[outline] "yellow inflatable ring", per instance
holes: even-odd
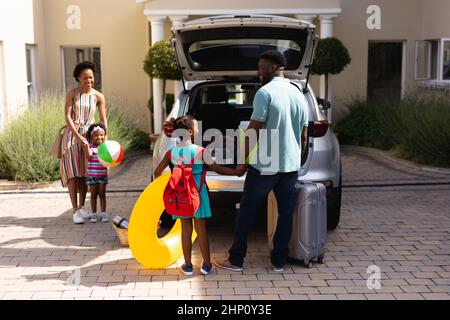
[[[150,184],[142,194],[135,205],[130,219],[128,233],[128,239],[130,248],[135,259],[143,266],[150,269],[161,269],[176,263],[178,259],[182,256],[181,237],[181,222],[177,220],[171,231],[164,238],[158,238],[157,233],[159,219],[164,210],[163,196],[164,190],[170,178],[170,174],[164,174]],[[197,236],[194,229],[192,240],[194,242]]]

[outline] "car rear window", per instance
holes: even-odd
[[[183,45],[186,56],[188,57],[191,68],[196,71],[256,71],[258,66],[258,62],[261,55],[265,52],[271,50],[277,50],[284,53],[288,63],[286,70],[295,70],[299,67],[303,57],[306,44],[307,35],[307,31],[285,28],[232,28],[216,29],[205,33],[204,30],[188,31],[183,33]]]
[[[288,69],[295,69],[299,67],[301,55],[301,48],[296,42],[289,40],[265,39],[232,39],[228,40],[217,40],[196,42],[189,47],[189,52],[193,62],[208,70],[217,71],[225,67],[224,63],[226,60],[226,67],[230,69],[241,70],[255,70],[258,60],[262,53],[269,50],[277,50],[284,53],[286,57],[290,57],[291,61],[288,64]],[[221,60],[223,63],[216,63]]]

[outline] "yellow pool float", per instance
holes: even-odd
[[[143,266],[150,269],[161,269],[174,264],[182,256],[181,237],[181,222],[177,220],[171,231],[163,238],[159,238],[157,234],[159,219],[164,210],[163,195],[164,190],[170,178],[170,174],[164,174],[149,185],[139,198],[135,205],[130,218],[128,233],[128,239],[130,248],[135,259]],[[193,243],[197,236],[194,230],[192,238]]]

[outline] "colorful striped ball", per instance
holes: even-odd
[[[98,149],[98,159],[100,163],[104,166],[108,168],[112,168],[117,166],[123,161],[124,157],[124,153],[123,149],[119,143],[115,141],[109,140],[102,143]]]

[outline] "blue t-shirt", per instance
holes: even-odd
[[[268,134],[260,133],[258,156],[250,160],[250,164],[256,169],[265,174],[274,174],[280,172],[284,173],[299,171],[301,168],[301,137],[303,128],[308,126],[308,110],[306,98],[302,92],[287,79],[279,77],[275,77],[272,81],[260,89],[257,93],[254,100],[254,110],[251,119],[257,121],[265,123],[264,128]]]

